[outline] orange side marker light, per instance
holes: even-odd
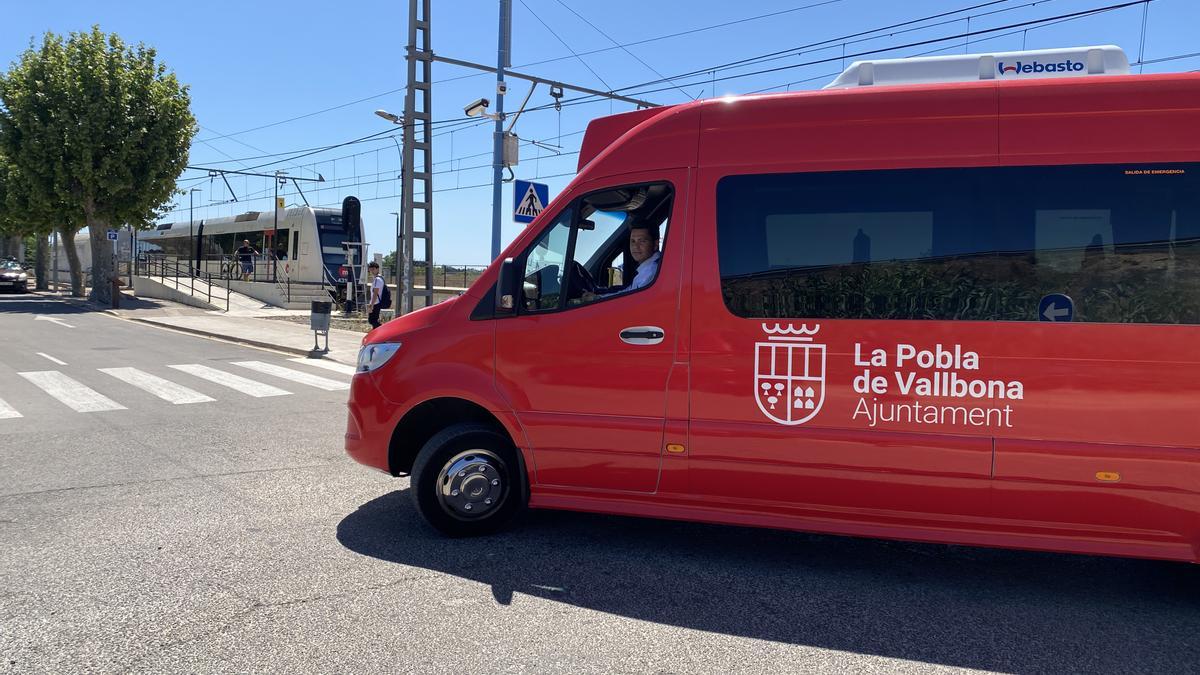
[[[1100,471],[1095,473],[1096,479],[1103,482],[1119,482],[1121,479],[1121,475],[1117,472]]]

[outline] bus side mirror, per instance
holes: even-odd
[[[522,278],[512,258],[507,258],[501,263],[496,289],[496,304],[495,311],[497,315],[511,315],[515,313],[518,300],[522,288],[521,284]]]

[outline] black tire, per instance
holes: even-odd
[[[484,425],[465,423],[451,426],[434,435],[422,448],[415,459],[411,475],[411,493],[417,509],[431,526],[446,535],[454,537],[478,536],[493,533],[504,527],[525,507],[525,479],[516,449],[507,437]]]

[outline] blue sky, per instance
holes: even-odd
[[[371,113],[378,108],[402,113],[408,2],[216,1],[197,3],[63,1],[19,2],[7,1],[0,24],[0,64],[14,61],[33,38],[48,30],[64,34],[98,24],[130,41],[150,44],[191,90],[193,111],[202,127],[191,152],[191,164],[229,169],[286,170],[297,176],[324,175],[325,184],[302,183],[311,204],[334,206],[351,193],[361,198],[372,253],[393,251],[398,189],[398,148],[387,136],[288,161],[278,153],[330,146],[386,130],[390,125]],[[1118,4],[1121,0],[905,0],[758,0],[751,2],[611,0],[513,0],[513,69],[605,91],[835,38],[830,46],[747,68],[702,73],[642,97],[660,104],[763,90],[819,88],[841,71],[842,36],[976,5],[988,5],[929,22],[938,25],[846,44],[846,54],[871,50],[1006,25]],[[433,117],[448,124],[435,129],[435,263],[487,264],[491,222],[491,124],[456,126],[465,104],[482,96],[494,100],[495,76],[436,63]],[[1153,0],[1146,18],[1143,44],[1143,5],[985,39],[972,38],[971,52],[1112,43],[1123,47],[1134,62],[1143,50],[1146,61],[1199,52],[1200,0]],[[561,147],[561,151],[525,144],[516,176],[549,182],[552,196],[571,179],[584,127],[594,117],[634,109],[630,104],[604,101],[527,113],[514,128],[519,137]],[[433,0],[432,47],[441,55],[495,65],[498,0]],[[270,179],[231,177],[236,204],[223,183],[189,171],[180,184],[197,187],[195,219],[271,208]],[[1146,64],[1145,73],[1200,70],[1200,56]],[[936,54],[963,53],[962,39],[885,53],[889,58],[944,48]],[[511,112],[529,90],[525,82],[511,79],[505,108]],[[505,243],[522,227],[511,221],[511,186],[504,187]],[[531,108],[552,102],[543,86],[530,99]],[[747,71],[797,65],[773,73],[731,78]],[[172,220],[188,219],[185,198]],[[285,194],[289,203],[301,202],[290,185]],[[798,65],[837,56],[833,63]]]

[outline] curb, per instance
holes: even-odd
[[[163,323],[150,319],[122,316],[110,310],[100,310],[103,312],[121,319],[153,326],[160,328],[257,348],[266,349],[279,352],[284,352],[300,356],[311,358],[313,353],[311,350],[297,348],[279,344],[242,338],[215,332]],[[345,365],[354,365],[323,354],[317,358],[327,360]]]

